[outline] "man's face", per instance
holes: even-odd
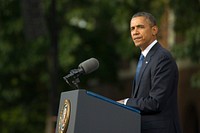
[[[150,22],[144,17],[140,16],[142,17],[138,17],[132,18],[132,19],[130,23],[131,36],[134,43],[136,47],[140,47],[141,50],[145,50],[147,46],[148,47],[156,38],[156,35],[158,31],[158,30],[157,26],[151,26]]]

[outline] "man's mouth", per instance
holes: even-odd
[[[138,41],[142,39],[142,37],[136,37],[132,40],[137,41]]]

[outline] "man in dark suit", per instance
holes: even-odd
[[[137,67],[136,74],[133,84],[132,91],[132,96],[126,99],[118,101],[128,106],[131,106],[140,110],[141,112],[141,129],[142,133],[181,133],[179,123],[177,99],[178,74],[178,69],[176,63],[169,52],[161,46],[157,40],[158,29],[155,18],[149,13],[144,12],[140,12],[133,15],[131,20],[130,25],[131,36],[135,46],[141,48],[141,57]]]

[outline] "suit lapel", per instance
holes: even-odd
[[[133,95],[134,98],[137,94],[141,81],[141,79],[143,75],[148,64],[150,63],[151,59],[151,58],[157,49],[160,45],[158,43],[154,45],[147,55],[143,61],[141,69],[139,75],[138,80],[139,81],[135,82],[134,86],[135,84],[135,89]]]

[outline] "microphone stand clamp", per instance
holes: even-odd
[[[63,77],[63,78],[70,86],[74,88],[79,89],[79,85],[78,85],[80,82],[79,76],[82,74],[80,69],[75,69],[71,70],[69,74]]]

